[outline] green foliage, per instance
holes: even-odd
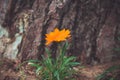
[[[70,57],[66,56],[66,51],[68,46],[69,46],[67,42],[62,46],[64,47],[60,48],[59,53],[56,58],[52,58],[51,56],[51,52],[50,50],[46,48],[47,57],[43,55],[42,56],[42,61],[34,60],[30,60],[29,63],[30,65],[36,67],[36,74],[39,75],[41,80],[64,80],[70,78],[75,71],[74,70],[72,67],[81,64],[77,62],[75,62],[76,58],[77,57],[69,56]]]
[[[109,68],[105,70],[102,74],[98,75],[96,79],[98,80],[102,80],[106,77],[107,77],[108,74],[114,72],[116,70],[120,69],[120,65],[116,65],[116,66],[109,67]],[[107,80],[117,80],[113,78],[115,77],[109,77],[109,79]]]
[[[118,37],[119,42],[120,41],[120,37]]]
[[[120,51],[120,48],[114,48],[115,51]]]
[[[1,62],[0,60],[0,66],[4,65],[3,64],[2,60]]]
[[[120,52],[120,48],[114,48],[114,50]],[[118,37],[117,40],[120,41],[120,37]]]

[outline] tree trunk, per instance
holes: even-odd
[[[78,61],[79,61],[86,64],[92,64],[108,62],[119,59],[120,53],[120,51],[116,51],[115,48],[119,48],[120,46],[120,40],[119,42],[118,38],[120,35],[120,5],[120,1],[118,0],[66,0],[0,0],[0,48],[0,57],[3,58],[5,57],[14,60],[19,59],[22,61],[29,59],[36,59],[36,58],[40,59],[40,56],[45,53],[45,34],[50,32],[51,31],[56,27],[60,29],[66,28],[71,30],[71,45],[68,51],[68,54],[71,55],[77,56]],[[57,49],[57,44],[53,44],[49,47],[52,49],[54,55]]]

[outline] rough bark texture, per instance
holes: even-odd
[[[120,40],[117,39],[120,35],[120,5],[120,1],[118,0],[65,0],[0,0],[0,27],[3,32],[0,34],[1,52],[0,50],[1,57],[6,57],[12,59],[20,59],[23,61],[27,59],[33,58],[37,58],[40,59],[40,54],[41,56],[44,52],[45,44],[45,34],[51,31],[56,27],[60,29],[66,28],[71,30],[71,36],[72,34],[71,41],[70,41],[72,45],[70,47],[68,51],[68,55],[73,55],[78,57],[78,61],[80,61],[87,64],[92,64],[108,62],[115,60],[120,58],[120,51],[117,51],[113,48],[119,48],[120,46]],[[51,48],[54,54],[57,49],[57,44],[53,44],[52,43]]]

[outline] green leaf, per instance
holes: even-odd
[[[57,80],[60,80],[59,73],[59,71],[57,69],[54,73],[54,76],[57,77]]]
[[[28,60],[28,62],[36,63],[37,62],[41,62],[38,60]]]
[[[114,48],[115,51],[120,51],[120,48]]]
[[[99,80],[103,78],[109,73],[117,69],[120,69],[120,65],[115,65],[117,66],[113,66],[105,70],[102,74],[98,75],[96,79]]]
[[[64,64],[67,64],[71,61],[75,59],[76,59],[76,57],[72,57],[74,56],[70,57],[64,58]]]
[[[110,78],[110,80],[114,80],[114,78]]]
[[[28,64],[34,67],[38,68],[40,65],[35,63],[29,62]]]
[[[40,66],[36,69],[36,73],[37,75],[42,68],[42,66]]]
[[[67,41],[66,41],[61,50],[61,52],[64,56],[69,45]]]
[[[78,62],[70,62],[69,65],[73,66],[80,65],[80,63]]]
[[[48,54],[52,53],[51,52],[48,48],[45,48],[45,52]]]
[[[120,37],[118,37],[118,40],[120,40]]]

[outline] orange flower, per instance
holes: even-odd
[[[46,39],[45,37],[46,41],[46,45],[48,45],[54,41],[58,42],[66,40],[66,38],[70,37],[70,31],[68,30],[62,29],[64,30],[60,30],[57,28],[56,27],[54,31],[49,33],[50,34],[46,34]]]

